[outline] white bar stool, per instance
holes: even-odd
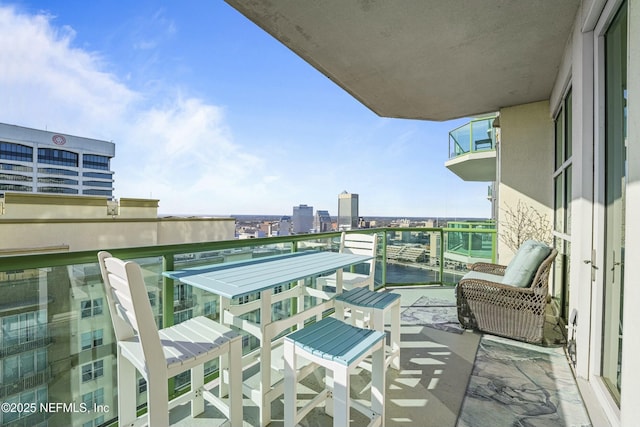
[[[381,332],[385,332],[385,316],[389,311],[390,315],[390,347],[386,349],[385,365],[397,370],[400,370],[400,295],[395,293],[370,291],[368,288],[356,288],[342,293],[335,297],[335,305],[336,318],[341,320],[345,318],[345,308],[349,308],[351,312],[349,319],[351,324],[355,326],[367,327]],[[358,320],[362,320],[362,324],[359,324]]]
[[[284,337],[285,374],[284,383],[285,406],[284,427],[293,427],[309,413],[311,409],[329,398],[333,398],[333,427],[347,427],[349,423],[351,406],[371,418],[370,427],[384,425],[385,364],[384,355],[384,333],[374,330],[357,328],[334,318],[329,317]],[[300,356],[331,371],[333,381],[333,390],[326,389],[302,408],[298,409],[296,388],[300,379],[297,373],[297,359]],[[371,408],[363,408],[350,401],[350,372],[368,355],[372,356]]]

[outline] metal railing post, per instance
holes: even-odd
[[[387,257],[387,236],[386,229],[381,233],[383,234],[382,239],[382,262],[381,260],[382,272],[381,276],[382,283],[382,287],[386,287]]]
[[[444,229],[440,227],[440,235],[441,239],[439,259],[440,275],[440,285],[443,286],[444,284],[444,248],[445,244],[444,237]]]

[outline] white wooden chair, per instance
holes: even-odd
[[[146,422],[153,427],[169,426],[169,409],[191,400],[191,415],[196,416],[204,411],[204,397],[230,419],[231,426],[241,426],[243,422],[242,408],[243,398],[242,393],[241,338],[236,332],[205,317],[196,317],[174,326],[159,330],[156,326],[139,264],[130,261],[126,262],[111,256],[109,252],[101,251],[98,256],[108,304],[117,341],[118,413],[120,426],[133,426]],[[204,388],[204,363],[222,356],[228,357],[229,396],[224,400]],[[191,370],[191,391],[169,402],[168,397],[168,379],[188,370]],[[147,417],[136,418],[136,392],[137,388],[136,369],[147,380]]]
[[[385,332],[385,318],[389,313],[390,331],[390,345],[385,347],[385,365],[390,366],[394,369],[400,370],[400,295],[396,293],[371,291],[367,288],[356,288],[343,292],[335,297],[335,317],[340,320],[347,320],[353,325]],[[345,317],[345,309],[351,310],[350,316]]]
[[[339,252],[361,255],[366,255],[374,257],[370,261],[366,262],[367,266],[367,274],[348,272],[343,272],[342,282],[344,291],[358,287],[367,287],[371,290],[374,290],[374,278],[377,249],[377,234],[345,233],[344,231],[341,236],[341,240]],[[317,284],[320,290],[326,287],[336,287],[336,273],[330,275],[321,277],[317,279]]]

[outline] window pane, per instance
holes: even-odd
[[[559,168],[563,162],[564,131],[564,111],[565,110],[561,109],[557,116],[555,126],[555,171]]]
[[[554,229],[559,232],[564,232],[564,215],[563,178],[563,174],[559,174],[554,180],[554,202],[555,208]]]
[[[18,365],[18,356],[14,356],[3,359],[3,383],[7,383],[12,382],[17,380],[19,376]]]
[[[82,333],[81,338],[81,349],[84,350],[91,348],[92,344],[92,338],[93,340],[92,333],[90,332],[85,332],[87,333]]]
[[[82,381],[85,382],[89,381],[93,378],[92,373],[92,367],[91,363],[86,365],[82,366]]]
[[[82,318],[86,318],[91,316],[91,300],[85,300],[81,302],[81,316]]]
[[[94,316],[102,314],[103,310],[103,302],[102,298],[98,298],[93,301],[93,314]]]
[[[21,376],[25,377],[32,376],[35,372],[35,359],[34,361],[35,356],[34,352],[29,352],[21,355],[20,362]]]
[[[565,233],[571,235],[571,229],[572,195],[572,168],[570,164],[565,171],[565,195],[566,193],[565,202]]]
[[[572,153],[572,95],[570,91],[565,100],[565,128],[566,126],[565,135],[565,160],[567,160],[571,157]]]

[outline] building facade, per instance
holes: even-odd
[[[315,215],[314,220],[313,228],[315,232],[328,232],[332,230],[332,219],[327,210],[317,210]]]
[[[297,234],[309,233],[313,228],[314,217],[313,214],[313,207],[302,204],[301,205],[293,207],[292,222],[292,233]]]
[[[358,228],[359,212],[359,198],[358,194],[348,193],[347,191],[343,191],[338,197],[338,230],[349,230]]]
[[[287,216],[282,216],[278,222],[278,228],[276,233],[272,233],[272,235],[282,236],[286,236],[290,235],[292,222],[291,217]]]
[[[115,154],[115,143],[0,123],[0,193],[9,192],[22,192],[46,194],[67,194],[112,197],[114,189],[114,174],[109,163]]]

